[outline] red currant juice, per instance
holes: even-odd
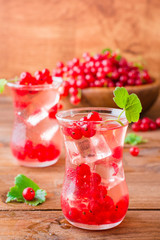
[[[11,144],[12,153],[17,159],[19,164],[24,166],[33,167],[43,167],[51,165],[55,163],[58,159],[60,155],[61,145],[61,138],[59,130],[59,126],[57,121],[55,117],[57,110],[57,104],[59,100],[59,95],[57,89],[53,89],[52,87],[45,87],[37,90],[32,86],[26,90],[23,86],[18,88],[12,87],[15,118],[12,137]]]
[[[112,121],[104,124],[92,124],[87,128],[85,134],[79,132],[75,126],[70,127],[62,126],[62,130],[64,134],[66,153],[66,170],[61,200],[62,209],[66,219],[74,225],[81,228],[94,230],[107,229],[117,226],[122,221],[126,214],[129,203],[129,196],[124,174],[122,161],[124,140],[127,128],[127,123],[123,127],[115,121]],[[103,120],[109,118],[106,116],[102,116]],[[82,129],[84,124],[80,123]],[[71,131],[73,127],[75,131]]]

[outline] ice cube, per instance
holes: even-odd
[[[26,123],[31,125],[34,126],[35,126],[44,119],[48,116],[48,112],[47,112],[42,108],[37,112],[36,112],[32,115],[30,115],[26,121]]]
[[[39,93],[35,94],[35,96],[32,100],[31,104],[26,108],[25,108],[24,112],[21,113],[22,117],[24,117],[27,125],[28,124],[29,124],[33,126],[37,125],[40,122],[47,117],[48,117],[48,111],[54,106],[58,103],[59,99],[59,95],[53,90],[48,90],[46,91],[40,91]]]
[[[50,127],[46,126],[48,128],[43,132],[42,133],[40,136],[41,140],[48,141],[49,141],[54,137],[56,136],[57,132],[59,132],[59,126],[57,122],[55,120],[55,123],[52,123],[52,125]]]
[[[84,138],[84,137],[79,140],[73,141],[75,140],[67,141],[65,142],[67,151],[72,164],[77,164],[75,165],[82,163],[92,163],[105,158],[111,155],[111,151],[107,144],[105,139],[104,136],[98,133],[97,134],[90,138]]]

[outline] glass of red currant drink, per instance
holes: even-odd
[[[77,109],[58,112],[56,116],[60,124],[63,133],[66,152],[66,163],[65,174],[61,199],[61,204],[64,215],[69,222],[75,226],[85,229],[96,230],[110,229],[121,223],[125,216],[128,208],[129,198],[128,190],[125,179],[122,160],[123,160],[123,148],[124,140],[128,124],[124,114],[122,114],[118,122],[117,118],[123,110],[106,108],[80,108]]]
[[[50,84],[34,84],[31,80],[24,84],[23,85],[23,81],[9,82],[8,85],[12,91],[14,110],[15,117],[13,130],[11,142],[11,149],[14,156],[17,160],[19,164],[28,167],[44,167],[52,165],[57,162],[60,155],[61,145],[61,138],[58,121],[55,116],[57,110],[57,106],[59,99],[58,87],[60,86],[61,82],[61,78],[54,78],[54,80],[50,80]]]

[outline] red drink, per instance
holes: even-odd
[[[36,85],[27,86],[16,83],[7,83],[12,88],[15,117],[11,145],[12,152],[15,157],[20,165],[31,167],[43,167],[51,165],[57,162],[60,155],[61,145],[61,138],[59,130],[59,126],[57,121],[55,117],[57,110],[57,104],[59,100],[58,88],[61,83],[54,81],[52,84]]]
[[[117,109],[94,109],[100,113],[101,121],[88,121],[84,117],[82,122],[81,120],[82,116],[87,116],[87,113],[94,110],[89,108],[87,109],[78,109],[60,112],[56,115],[61,125],[64,136],[64,139],[66,151],[66,170],[62,193],[61,199],[62,209],[67,220],[74,225],[81,228],[94,230],[107,229],[117,226],[122,221],[126,214],[129,202],[129,196],[124,174],[122,160],[124,139],[128,124],[126,119],[124,116],[120,119],[123,124],[123,126],[115,120],[116,120],[121,111]]]

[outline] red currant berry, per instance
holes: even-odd
[[[159,128],[160,126],[160,117],[156,119],[156,123]]]
[[[70,136],[74,139],[78,140],[82,138],[82,132],[80,127],[76,126],[75,126],[71,128],[69,134],[70,132]]]
[[[84,121],[88,121],[87,117],[83,117],[79,120],[83,122]]]
[[[33,200],[35,196],[35,192],[32,188],[28,187],[29,188],[25,188],[23,191],[23,195],[24,199],[28,201],[32,201]]]
[[[133,156],[138,156],[139,152],[139,148],[137,147],[131,147],[130,150],[130,154]]]
[[[76,84],[77,88],[83,89],[87,87],[88,85],[86,81],[82,79],[78,80],[77,80]]]
[[[149,124],[145,123],[141,123],[140,126],[140,130],[143,131],[148,131],[149,129]]]
[[[93,111],[91,112],[87,115],[88,122],[89,121],[102,121],[102,119],[99,114],[98,112]]]
[[[57,104],[57,109],[61,110],[63,107],[64,106],[60,103]]]
[[[45,68],[45,69],[42,70],[42,75],[45,76],[49,76],[50,75],[50,71],[49,70]]]
[[[132,130],[137,132],[140,131],[140,125],[138,125],[134,123],[133,123],[131,127],[132,127]]]
[[[56,105],[52,107],[49,111],[49,115],[48,113],[49,118],[55,119],[56,117],[55,116],[57,112],[58,108],[57,107],[57,103]]]
[[[98,186],[101,182],[101,176],[97,173],[92,173],[91,176],[91,182],[92,182],[94,186]]]
[[[91,74],[87,74],[85,77],[86,81],[89,82],[94,82],[94,78]]]
[[[146,117],[144,117],[141,122],[144,124],[150,124],[151,120],[150,118]]]
[[[68,93],[68,88],[66,88],[62,86],[60,86],[58,90],[59,93],[61,97],[69,96],[68,95],[69,91]]]
[[[116,147],[113,149],[112,157],[116,158],[117,159],[121,159],[123,155],[123,148],[120,146]]]
[[[70,97],[70,102],[74,105],[75,105],[79,104],[81,99],[76,95],[74,95]]]
[[[69,90],[69,92],[70,94],[75,96],[76,95],[78,94],[78,89],[73,87],[72,86]]]
[[[88,138],[92,137],[96,134],[96,130],[92,128],[94,127],[90,125],[92,124],[87,123],[89,124],[85,123],[87,124],[82,125],[81,128],[81,129],[83,136]]]
[[[63,68],[64,67],[64,63],[62,62],[58,62],[56,65],[57,68]]]
[[[90,175],[91,174],[90,169],[90,167],[86,164],[84,163],[82,164],[78,166],[77,165],[76,171],[78,175],[82,176],[86,175]]]
[[[150,122],[149,127],[151,130],[156,130],[157,128],[157,124],[154,122]]]

